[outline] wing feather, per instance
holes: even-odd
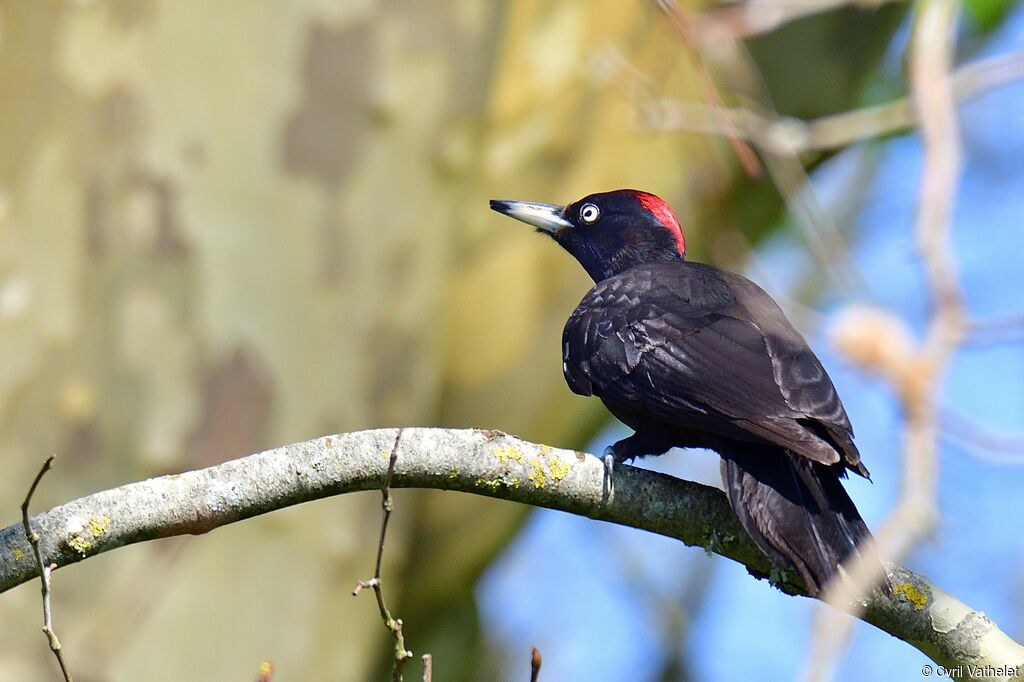
[[[749,280],[702,265],[673,263],[641,266],[600,282],[582,301],[567,323],[563,337],[563,356],[566,380],[574,392],[601,397],[608,404],[651,415],[668,424],[691,429],[696,421],[704,430],[720,428],[722,437],[741,431],[753,438],[778,444],[825,465],[843,462],[858,472],[863,469],[853,441],[849,421],[833,385],[820,362],[773,301]]]

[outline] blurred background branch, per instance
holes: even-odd
[[[837,9],[849,5],[856,5],[868,9],[896,0],[747,0],[727,7],[705,11],[697,16],[695,33],[701,37],[702,43],[712,43],[722,39],[736,40],[770,32],[790,22],[812,15]]]
[[[916,227],[917,247],[928,282],[931,309],[927,332],[913,353],[908,353],[895,381],[905,418],[902,488],[895,507],[874,534],[881,557],[900,563],[934,528],[939,516],[938,497],[939,400],[944,376],[962,338],[966,316],[952,242],[953,210],[961,168],[960,136],[952,76],[959,4],[956,0],[927,0],[917,5],[910,51],[910,83],[914,104],[919,117],[924,151]],[[827,681],[835,675],[838,657],[852,634],[852,622],[822,609],[809,651],[807,682]],[[878,578],[860,565],[852,569],[850,582],[830,585],[824,601],[834,606],[849,603],[858,591]]]
[[[727,107],[721,112],[699,103],[665,99],[642,103],[638,111],[641,126],[653,130],[675,130],[722,136],[736,134],[763,149],[777,153],[796,154],[834,150],[856,143],[906,131],[919,124],[918,103],[911,95],[882,104],[855,109],[808,121],[789,117],[774,117],[753,109]],[[1024,50],[975,61],[957,68],[952,73],[953,97],[962,102],[981,95],[988,91],[1024,77]],[[727,129],[718,122],[723,114],[731,123]]]

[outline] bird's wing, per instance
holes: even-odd
[[[718,424],[724,437],[740,431],[826,464],[844,462],[856,470],[861,467],[845,413],[832,383],[816,357],[768,296],[747,280],[708,268],[686,272],[678,267],[638,268],[601,282],[586,296],[567,323],[563,337],[563,365],[567,381],[574,392],[595,396],[627,410],[641,411],[669,424],[714,430]],[[745,282],[757,290],[736,295]]]

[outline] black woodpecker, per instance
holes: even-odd
[[[772,298],[749,279],[705,264],[686,261],[683,231],[671,208],[657,196],[636,190],[620,190],[590,195],[566,206],[492,199],[490,208],[528,224],[547,234],[578,260],[595,283],[566,322],[562,344],[564,377],[573,393],[600,398],[613,415],[635,432],[606,450],[608,464],[661,454],[675,446],[711,448],[722,457],[721,469],[727,497],[746,531],[777,568],[795,571],[811,594],[818,594],[841,565],[855,558],[881,571],[870,545],[871,534],[840,481],[850,471],[869,478],[853,440],[853,429],[834,386],[821,363]]]

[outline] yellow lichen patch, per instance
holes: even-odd
[[[926,592],[919,589],[911,582],[905,582],[893,586],[894,595],[901,596],[913,605],[914,609],[918,611],[924,609],[927,604],[928,596]]]
[[[94,516],[88,520],[84,527],[80,525],[80,520],[75,521],[74,527],[70,529],[67,539],[67,545],[84,557],[93,546],[93,540],[98,539],[109,532],[111,520],[108,516]]]
[[[94,538],[98,538],[105,534],[109,531],[111,520],[108,516],[103,516],[101,517],[94,517],[89,520],[88,528]]]
[[[67,544],[74,550],[84,557],[92,545],[91,541],[86,538],[84,534],[73,534],[68,537]]]
[[[15,560],[17,561],[21,559],[23,555],[23,552],[19,549],[15,548],[14,550],[13,548],[13,555]]]
[[[547,479],[542,463],[540,459],[534,459],[531,463],[533,468],[528,478],[534,485],[538,489],[546,487]]]
[[[513,447],[507,445],[498,447],[492,454],[503,464],[507,464],[510,459],[522,462],[524,457]]]
[[[478,488],[483,488],[495,492],[503,486],[503,481],[500,479],[493,479],[489,480],[480,478],[474,481],[474,485]]]
[[[560,481],[565,477],[569,470],[570,466],[569,464],[557,458],[552,458],[547,462],[551,477],[555,482]]]

